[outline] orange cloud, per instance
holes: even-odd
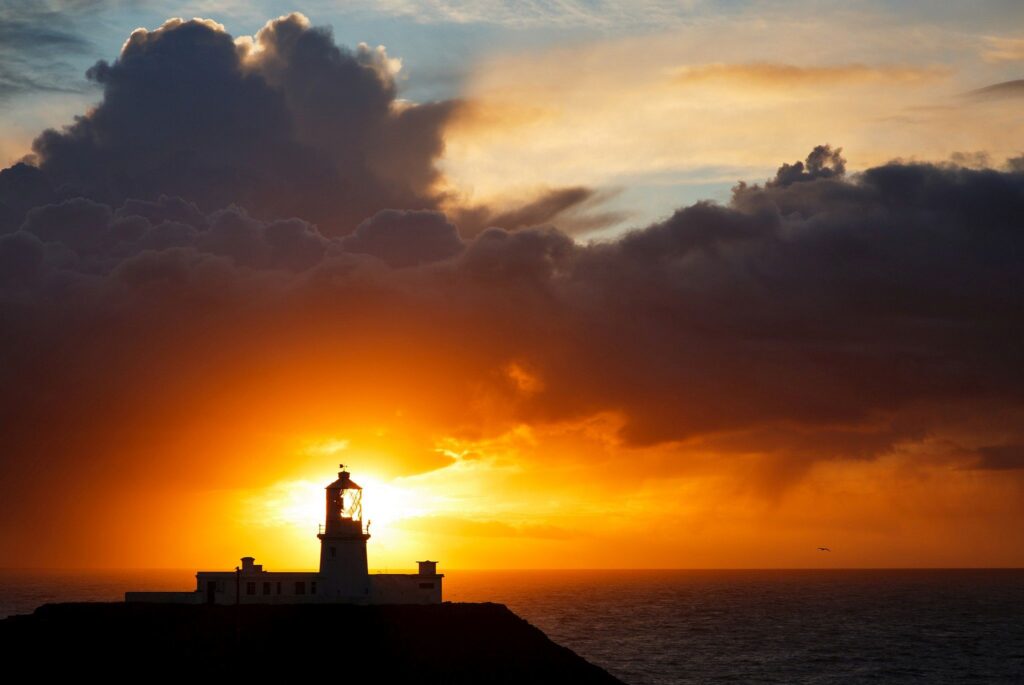
[[[934,66],[924,67],[897,65],[885,65],[871,66],[860,64],[821,66],[804,66],[776,63],[727,64],[716,63],[681,67],[672,72],[675,83],[688,85],[703,84],[720,84],[747,87],[776,88],[806,88],[837,87],[855,84],[882,84],[909,85],[933,82],[946,77],[952,72],[947,68]]]
[[[982,52],[982,57],[987,61],[993,63],[1010,62],[1024,60],[1024,38],[1016,38],[991,36],[984,39],[985,47]]]

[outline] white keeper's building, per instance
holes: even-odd
[[[299,572],[268,572],[251,557],[242,557],[240,566],[232,571],[198,571],[195,592],[126,592],[126,602],[184,603],[188,604],[323,603],[390,604],[429,604],[442,602],[442,575],[436,572],[436,561],[420,561],[418,574],[369,574],[366,544],[370,536],[362,522],[361,487],[352,480],[342,464],[338,479],[326,487],[326,517],[318,535],[321,546],[319,571]]]

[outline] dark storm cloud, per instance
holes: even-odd
[[[443,213],[431,211],[408,211],[384,210],[359,225],[353,234],[343,239],[342,244],[347,251],[374,255],[393,267],[410,266],[438,261],[454,256],[465,248],[454,225],[448,222]]]
[[[441,197],[433,188],[439,176],[433,162],[443,148],[442,128],[456,105],[448,102],[413,105],[397,100],[393,61],[382,50],[361,46],[353,51],[335,45],[329,29],[310,27],[304,17],[293,15],[269,23],[253,40],[237,42],[213,22],[172,20],[155,31],[135,30],[115,62],[98,62],[87,75],[104,90],[101,104],[63,131],[47,131],[34,142],[36,161],[54,192],[54,200],[82,196],[116,206],[129,199],[154,199],[163,194],[181,197],[208,210],[234,203],[263,219],[301,217],[331,234],[349,233],[360,221],[382,209],[436,209]]]
[[[759,451],[804,464],[828,457],[866,458],[940,430],[919,407],[948,404],[969,415],[987,402],[1024,407],[1024,372],[1017,358],[1024,333],[1024,239],[1019,218],[1024,210],[1024,174],[940,165],[891,163],[845,179],[839,153],[822,146],[803,164],[785,165],[767,185],[737,185],[731,204],[697,203],[660,222],[607,243],[580,245],[555,228],[490,229],[464,241],[443,213],[388,209],[365,221],[348,237],[329,237],[307,221],[259,219],[236,207],[204,212],[193,203],[170,197],[108,205],[81,197],[29,209],[18,229],[0,239],[6,356],[4,406],[24,430],[7,454],[32,451],[41,421],[84,420],[82,393],[111,368],[160,360],[140,376],[159,383],[192,364],[195,344],[214,357],[261,349],[280,335],[293,336],[305,362],[344,374],[395,364],[395,349],[374,340],[408,341],[445,371],[430,381],[438,395],[431,410],[443,423],[485,425],[495,417],[475,416],[460,398],[467,384],[494,398],[480,406],[504,406],[504,420],[561,421],[612,411],[624,417],[621,438],[634,445],[698,441],[724,452]],[[500,370],[517,363],[539,379],[532,392],[520,392]],[[34,172],[13,168],[0,175],[0,188],[33,189]],[[132,373],[103,388],[120,401],[136,392]],[[981,450],[981,468],[1016,462],[1001,452]],[[339,369],[335,351],[353,346],[357,367]],[[66,376],[79,380],[69,395],[56,389]],[[329,374],[302,382],[333,385]],[[418,387],[417,371],[402,382]],[[357,397],[362,381],[347,380]]]
[[[241,208],[232,207],[203,214],[197,206],[181,199],[162,196],[156,201],[130,200],[117,209],[82,197],[31,208],[18,230],[3,236],[9,275],[36,273],[43,264],[33,256],[17,263],[14,256],[28,251],[44,254],[48,277],[106,276],[127,261],[144,254],[155,254],[176,248],[198,256],[222,258],[233,267],[261,271],[303,272],[343,253],[372,256],[393,267],[424,265],[449,259],[462,252],[465,246],[454,227],[441,212],[385,210],[360,224],[354,233],[341,239],[325,236],[313,225],[297,218],[271,221],[254,219]]]
[[[268,23],[254,38],[234,39],[214,22],[171,20],[155,31],[135,30],[114,62],[100,61],[87,71],[88,79],[102,89],[102,102],[62,131],[47,130],[34,141],[32,162],[41,172],[36,179],[21,169],[19,182],[54,202],[81,196],[115,206],[127,201],[169,195],[186,199],[207,211],[234,204],[261,219],[301,218],[331,235],[349,234],[359,223],[384,209],[436,211],[446,198],[440,190],[442,178],[434,163],[444,150],[443,130],[462,105],[454,101],[413,104],[398,98],[395,74],[399,64],[382,49],[361,45],[352,50],[336,45],[329,29],[312,27],[303,16],[295,14]],[[467,237],[495,224],[513,229],[561,221],[570,230],[589,231],[621,220],[621,215],[591,211],[608,196],[583,187],[556,189],[503,211],[484,206],[455,209],[453,218]],[[27,202],[8,192],[0,219],[8,230],[21,223]]]
[[[619,340],[620,349],[638,349],[657,365],[638,358],[616,394],[652,408],[637,414],[627,431],[634,440],[649,441],[775,422],[809,425],[854,424],[922,401],[961,402],[973,397],[996,396],[1018,404],[1024,385],[1024,373],[1014,359],[1024,329],[1021,261],[1024,251],[1019,212],[1024,205],[1024,175],[920,165],[892,164],[868,170],[849,183],[834,174],[782,185],[786,167],[766,187],[737,187],[731,208],[698,204],[589,257],[606,275],[609,301],[624,304],[619,319],[632,341]]]
[[[768,181],[766,185],[770,186],[787,186],[794,183],[824,178],[835,178],[842,177],[845,173],[845,166],[846,160],[841,156],[842,148],[834,149],[827,145],[819,145],[814,148],[804,162],[796,162],[792,164],[783,164],[778,170],[774,179]]]

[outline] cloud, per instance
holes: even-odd
[[[46,131],[33,144],[37,164],[58,199],[81,196],[110,204],[168,194],[193,202],[207,210],[237,203],[259,218],[284,219],[299,216],[331,234],[348,233],[362,220],[382,209],[434,209],[441,199],[434,187],[440,176],[433,163],[443,149],[442,128],[457,105],[453,101],[414,105],[397,100],[395,75],[400,65],[382,49],[360,45],[354,52],[335,45],[329,29],[311,27],[305,17],[295,14],[269,22],[252,38],[234,40],[218,23],[201,20],[170,20],[154,31],[135,30],[113,64],[101,61],[89,70],[89,78],[104,89],[101,104],[63,131]]]
[[[976,468],[998,470],[1024,469],[1024,444],[1008,444],[1006,445],[997,445],[985,446],[978,449],[979,460]]]
[[[456,202],[446,208],[460,228],[460,233],[468,237],[475,236],[488,227],[500,227],[509,231],[557,223],[560,229],[571,235],[579,235],[620,223],[627,218],[626,212],[602,209],[602,205],[614,197],[614,191],[600,191],[582,186],[574,186],[552,189],[542,189],[535,196],[517,195],[511,203],[494,201],[489,204],[471,205]]]
[[[784,88],[818,88],[856,84],[891,84],[903,86],[930,82],[943,78],[951,72],[947,69],[935,66],[925,67],[898,65],[884,65],[872,66],[861,64],[806,66],[778,63],[760,63],[738,64],[715,63],[681,67],[675,70],[674,78],[677,83],[687,85],[720,83],[741,87]]]
[[[834,150],[828,145],[819,145],[814,148],[804,162],[797,162],[793,164],[783,164],[778,170],[774,179],[767,182],[767,186],[786,186],[796,183],[819,179],[840,178],[846,173],[846,160],[841,156],[842,147]]]
[[[979,101],[994,100],[1013,99],[1024,97],[1024,79],[1002,82],[976,89],[966,93],[966,97]]]
[[[76,21],[97,2],[26,2],[22,0],[13,0],[0,10],[0,101],[31,92],[77,92],[83,90],[86,85],[61,57],[68,55],[85,55],[93,50],[91,42],[76,30]]]
[[[192,363],[197,343],[212,353],[258,349],[285,335],[323,375],[265,376],[264,383],[331,393],[337,378],[346,377],[346,387],[379,393],[381,403],[432,395],[431,406],[414,408],[442,422],[479,426],[575,420],[606,411],[622,416],[618,439],[636,446],[699,440],[726,452],[756,449],[862,458],[935,429],[917,407],[951,403],[969,414],[980,402],[1024,403],[1024,380],[1014,363],[1022,310],[1017,218],[1024,202],[1024,178],[1017,172],[893,162],[845,179],[840,151],[819,145],[802,164],[786,165],[764,185],[738,185],[729,206],[703,202],[680,209],[672,217],[609,242],[579,245],[555,228],[489,229],[465,241],[439,212],[391,210],[378,213],[346,237],[329,237],[304,220],[259,220],[236,206],[204,213],[194,204],[168,197],[113,206],[82,198],[31,208],[18,230],[5,235],[0,250],[6,282],[2,300],[9,333],[4,405],[26,430],[21,448],[32,451],[39,422],[82,417],[79,393],[99,382],[95,354],[117,348],[120,365],[160,359],[150,383]],[[535,391],[525,394],[507,381],[510,364],[529,369]],[[67,374],[79,380],[79,391],[53,396]],[[354,367],[324,355],[334,349],[352,349]],[[115,395],[136,384],[130,375],[104,390]],[[385,383],[370,370],[408,368]],[[175,343],[149,336],[172,325]],[[63,341],[73,341],[82,354],[67,357]],[[436,367],[419,375],[426,358]]]
[[[1024,39],[1020,38],[1013,38],[989,36],[984,39],[986,46],[981,55],[985,61],[995,63],[1017,61],[1024,60]]]
[[[304,15],[293,14],[267,23],[255,36],[234,39],[216,21],[171,19],[155,30],[138,29],[131,34],[114,63],[100,61],[87,71],[89,79],[104,89],[101,104],[62,131],[47,130],[34,141],[32,162],[43,174],[32,182],[37,188],[48,187],[50,202],[82,196],[114,206],[133,199],[154,200],[162,195],[177,196],[208,211],[235,203],[259,219],[303,218],[330,235],[348,234],[366,219],[383,210],[432,211],[446,207],[471,236],[486,227],[478,221],[491,216],[524,226],[549,221],[574,205],[597,205],[608,195],[580,187],[551,190],[545,197],[514,201],[502,211],[484,204],[462,209],[459,195],[447,185],[436,163],[444,149],[444,130],[465,106],[455,101],[416,104],[397,98],[397,79],[402,63],[383,48],[362,44],[351,50],[335,45],[330,29],[313,27]],[[620,216],[591,211],[576,218],[580,227],[599,226]],[[9,206],[12,223],[24,217]]]
[[[454,256],[465,248],[454,225],[448,222],[444,214],[432,211],[408,211],[384,210],[363,222],[357,227],[354,233],[343,240],[342,244],[347,251],[374,255],[393,267],[411,266],[443,260]]]
[[[478,24],[497,24],[520,28],[535,28],[557,26],[604,28],[612,26],[660,26],[668,22],[678,22],[688,15],[694,2],[666,2],[662,0],[646,0],[633,4],[627,9],[614,2],[599,1],[563,0],[556,2],[509,3],[502,0],[443,0],[425,3],[408,0],[386,0],[372,3],[374,10],[424,23]]]

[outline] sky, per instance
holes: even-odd
[[[273,570],[315,567],[324,488],[344,461],[365,491],[371,567],[397,569],[433,557],[449,568],[735,568],[1024,566],[1024,371],[1019,352],[1024,335],[1024,31],[1024,6],[1012,1],[937,6],[929,2],[414,2],[13,1],[0,12],[0,567],[230,568],[248,553]]]

